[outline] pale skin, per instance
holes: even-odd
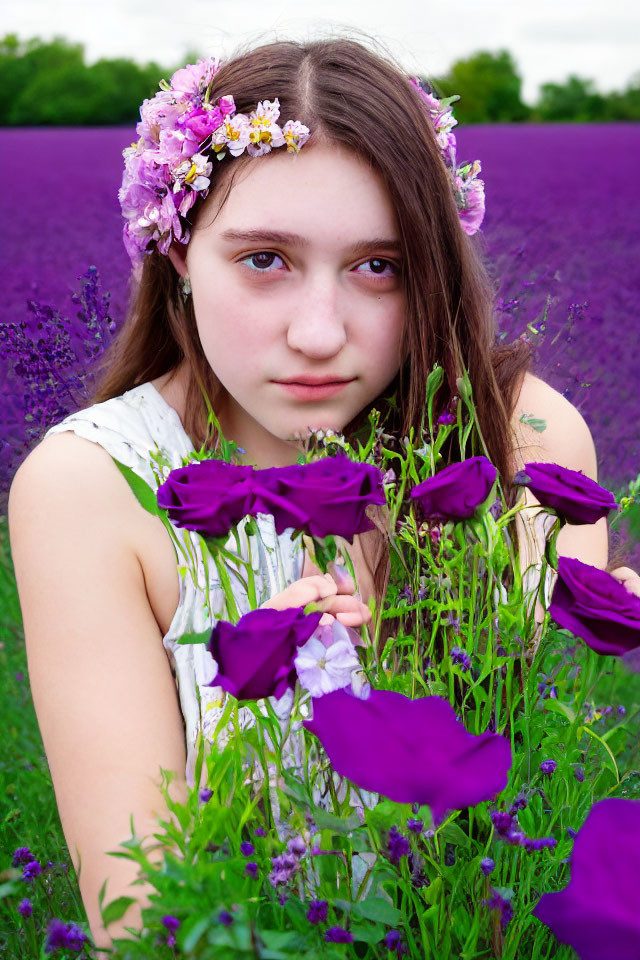
[[[151,836],[158,816],[167,816],[158,786],[160,767],[176,772],[173,796],[186,799],[184,733],[175,686],[162,643],[178,605],[179,584],[173,545],[162,523],[142,509],[106,450],[69,432],[47,438],[32,451],[16,474],[9,498],[9,527],[25,632],[30,682],[66,840],[76,868],[92,934],[98,947],[106,947],[129,926],[137,927],[151,887],[130,886],[138,871],[131,862],[106,856],[128,837],[131,813],[139,835]],[[226,392],[219,414],[224,433],[247,451],[246,459],[259,468],[295,463],[299,446],[293,435],[314,426],[340,430],[393,380],[401,360],[398,349],[404,316],[404,295],[396,275],[398,233],[393,209],[378,175],[352,155],[319,143],[292,156],[282,150],[243,171],[219,217],[213,222],[214,194],[187,247],[174,243],[169,255],[177,272],[190,275],[199,335],[206,357]],[[589,429],[576,409],[543,381],[527,375],[514,414],[515,464],[543,458],[579,470],[597,480],[597,460]],[[326,614],[356,628],[371,619],[366,603],[374,588],[361,539],[356,538],[350,549],[362,602],[352,581],[323,576],[306,555],[302,578],[267,603],[279,609],[319,600]],[[594,525],[564,527],[558,542],[559,552],[603,568],[607,562],[607,531],[605,518]],[[311,402],[296,401],[271,379],[326,372],[356,379],[332,398]],[[108,874],[107,901],[122,895],[138,897],[138,902],[105,932],[100,920],[97,891]],[[185,369],[153,381],[162,396],[184,419]],[[299,236],[299,243],[222,238],[227,231],[278,231]],[[548,429],[540,435],[518,421],[523,412],[547,419]],[[615,572],[640,597],[640,578],[627,567]]]

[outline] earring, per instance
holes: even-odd
[[[185,304],[187,300],[192,291],[189,275],[180,277],[178,282],[182,297]]]

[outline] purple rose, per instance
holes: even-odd
[[[592,524],[608,514],[610,510],[619,508],[614,495],[580,471],[571,470],[555,463],[535,462],[525,464],[525,470],[518,473],[514,479],[515,483],[528,487],[541,505],[551,508],[568,524]]]
[[[571,859],[571,880],[562,891],[545,894],[534,909],[534,915],[551,929],[560,942],[571,945],[583,960],[636,960],[640,953],[640,913],[638,906],[640,895],[640,802],[618,798],[608,798],[595,803],[575,839]]]
[[[621,582],[607,572],[573,558],[558,556],[558,575],[554,588],[549,609],[550,616],[562,627],[584,640],[586,644],[598,653],[620,656],[640,646],[640,598],[630,593]]]
[[[245,614],[236,625],[220,620],[212,630],[208,648],[218,666],[218,673],[208,686],[220,686],[239,700],[256,700],[271,696],[279,699],[289,687],[294,688],[297,676],[293,660],[298,647],[305,643],[317,627],[322,616],[321,611],[305,615],[301,606],[280,610],[261,608]]]
[[[331,535],[340,536],[352,543],[355,535],[375,528],[364,509],[370,504],[386,504],[381,470],[370,464],[353,462],[345,455],[324,458],[305,465],[297,464],[280,468],[270,468],[256,471],[254,478],[256,497],[256,511],[273,514],[278,535],[290,527],[301,529],[318,539]]]
[[[461,520],[473,517],[478,507],[486,501],[494,485],[497,475],[496,469],[485,456],[475,456],[448,466],[411,489],[411,497],[418,501],[426,518],[441,520]]]
[[[468,733],[448,702],[436,696],[413,699],[392,691],[372,690],[367,699],[360,699],[343,690],[337,690],[313,700],[313,719],[303,724],[319,738],[335,770],[363,789],[383,794],[395,802],[429,804],[435,820],[447,809],[456,809],[477,804],[505,788],[511,763],[511,749],[508,741],[501,736],[486,732],[477,736]]]
[[[220,460],[203,460],[171,471],[166,481],[157,490],[157,502],[160,507],[167,510],[169,518],[178,526],[197,531],[208,537],[222,537],[228,535],[232,527],[252,511],[253,503],[252,477],[254,472],[253,467],[229,464]]]

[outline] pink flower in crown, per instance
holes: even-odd
[[[195,153],[189,159],[185,159],[171,169],[172,178],[174,182],[173,194],[188,187],[193,191],[198,192],[206,190],[210,187],[210,176],[212,169],[212,164],[204,154]]]
[[[243,114],[238,114],[227,119],[212,135],[212,148],[217,154],[219,159],[223,159],[227,150],[234,156],[239,156],[249,144],[249,137],[250,127],[248,117]]]
[[[174,92],[161,90],[152,98],[144,101],[140,109],[141,120],[136,126],[136,131],[143,140],[145,147],[154,147],[159,144],[161,131],[174,129],[181,116],[188,112],[192,106],[191,101],[184,99],[177,99]]]
[[[191,152],[197,151],[208,137],[223,124],[226,119],[235,113],[235,104],[232,96],[220,97],[219,102],[211,104],[203,102],[192,110],[178,119],[177,124],[189,141],[193,143],[193,148]]]
[[[484,218],[485,210],[485,204],[484,181],[478,178],[481,168],[481,162],[477,160],[470,164],[464,164],[458,167],[455,178],[455,186],[458,197],[459,214],[463,229],[469,235],[473,235],[479,228]]]
[[[170,83],[173,91],[189,95],[204,92],[222,63],[219,58],[211,57],[199,60],[195,65],[189,64],[178,70],[172,75]]]
[[[287,151],[296,154],[309,138],[310,134],[309,128],[299,121],[288,120],[282,129],[282,133],[287,146]]]
[[[279,101],[276,97],[274,101],[260,101],[255,109],[249,116],[250,129],[249,136],[250,141],[247,147],[247,152],[254,157],[269,153],[272,148],[283,146],[286,142],[283,132],[276,122],[279,117]]]

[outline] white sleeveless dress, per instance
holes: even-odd
[[[212,628],[224,610],[224,595],[215,566],[210,562],[206,571],[198,535],[172,524],[173,530],[188,555],[188,561],[178,556],[179,603],[163,642],[177,686],[185,727],[187,751],[186,778],[190,787],[194,785],[198,736],[209,742],[224,708],[225,694],[220,686],[207,686],[216,674],[214,661],[205,644],[180,644],[177,640],[186,633],[203,632]],[[147,382],[116,397],[77,411],[51,427],[43,436],[69,431],[100,445],[112,456],[130,468],[155,491],[171,470],[180,467],[194,447],[178,415],[151,383]],[[255,579],[258,605],[301,578],[304,558],[302,540],[291,541],[292,528],[277,536],[273,516],[259,513],[256,519],[260,534],[248,538],[244,532],[245,519],[238,525],[243,559],[248,560],[248,540]],[[245,589],[232,567],[226,564],[235,600],[241,616],[251,610]],[[293,701],[293,692],[289,689],[281,699],[269,699],[283,724],[287,722]],[[253,714],[246,708],[239,708],[240,725],[254,723]],[[237,552],[236,540],[231,535],[226,545],[228,550]],[[149,456],[154,451],[167,463],[161,466]]]

